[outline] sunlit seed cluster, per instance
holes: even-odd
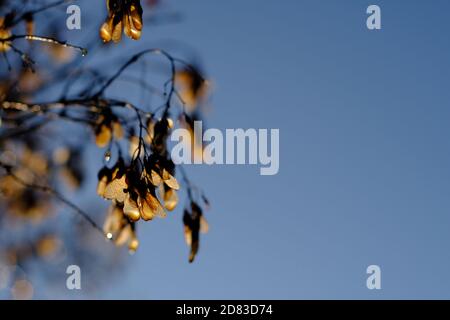
[[[18,16],[14,10],[0,18],[0,52],[7,63],[2,66],[0,77],[0,205],[3,217],[14,224],[37,227],[46,227],[62,208],[75,213],[97,232],[118,246],[126,246],[131,254],[140,246],[137,234],[138,223],[165,217],[178,207],[184,191],[187,199],[182,218],[186,242],[190,249],[189,262],[193,262],[199,250],[200,233],[209,230],[202,210],[210,205],[203,192],[190,181],[183,169],[173,164],[167,145],[171,131],[178,126],[188,129],[193,140],[193,122],[201,118],[209,88],[200,68],[172,56],[163,49],[155,48],[143,51],[130,58],[124,54],[125,63],[110,66],[118,71],[109,77],[102,74],[102,70],[87,72],[75,68],[73,62],[87,53],[87,49],[58,39],[60,34],[58,29],[52,29],[51,36],[39,36],[34,33],[41,26],[35,16],[51,10],[54,5],[23,10],[23,15]],[[120,99],[109,97],[108,89],[133,63],[148,55],[162,55],[171,67],[169,79],[161,88],[159,96],[164,97],[163,105],[150,110],[134,105],[126,95]],[[143,9],[139,0],[107,0],[107,18],[94,40],[119,43],[123,34],[137,41],[143,33]],[[74,193],[85,189],[88,169],[93,166],[92,159],[86,161],[86,150],[91,145],[101,149],[103,166],[98,166],[97,194],[109,202],[103,226],[96,224],[99,219],[73,202]],[[0,248],[0,253],[7,250],[16,261],[12,265],[37,258],[45,260],[70,248],[55,231],[37,235],[27,246],[8,244]],[[32,298],[34,288],[25,276],[11,282],[10,291],[14,298]],[[49,56],[48,63],[34,60],[38,50],[24,50],[21,45],[38,42],[42,53]],[[64,87],[63,95],[58,97],[46,96],[46,104],[35,100],[48,88],[59,88]],[[78,133],[68,137],[65,127],[68,123],[83,127],[77,140]],[[93,238],[88,238],[85,231],[82,239],[72,239],[85,245],[84,250],[91,250]],[[159,2],[152,0],[144,9],[154,9]],[[77,78],[85,82],[76,89]],[[87,127],[90,139],[85,135]]]

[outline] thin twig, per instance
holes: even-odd
[[[12,35],[11,37],[5,38],[0,39],[0,42],[7,42],[5,43],[11,42],[17,39],[24,39],[32,41],[37,41],[49,43],[71,48],[78,50],[81,54],[82,56],[86,56],[88,53],[87,49],[79,46],[75,45],[49,37],[36,35]]]

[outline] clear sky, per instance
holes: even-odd
[[[207,214],[211,232],[201,238],[201,250],[194,264],[187,264],[188,249],[183,240],[180,209],[172,217],[143,225],[139,230],[141,246],[137,254],[128,258],[125,266],[90,298],[189,299],[242,298],[267,299],[340,298],[450,298],[450,196],[450,125],[450,77],[449,2],[445,0],[349,1],[327,0],[177,0],[171,0],[170,5],[184,16],[181,23],[145,28],[144,39],[136,43],[125,41],[133,53],[166,39],[181,39],[195,49],[214,84],[213,109],[207,118],[208,126],[218,128],[280,128],[280,172],[274,176],[260,176],[257,166],[199,166],[186,168],[192,179],[206,190],[213,207]],[[377,3],[382,9],[382,31],[369,31],[366,27],[366,7]],[[366,288],[366,267],[372,264],[380,265],[382,272],[382,289],[371,291]],[[82,10],[89,10],[83,1]]]

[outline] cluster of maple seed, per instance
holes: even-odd
[[[116,161],[112,166],[106,165],[98,172],[97,194],[112,202],[103,227],[104,233],[118,245],[128,245],[129,250],[133,252],[137,250],[139,242],[136,236],[136,223],[140,220],[148,221],[158,217],[162,218],[166,216],[166,211],[173,211],[179,203],[178,192],[180,185],[175,177],[176,166],[170,158],[166,143],[175,122],[169,117],[170,97],[167,102],[167,108],[158,121],[153,114],[146,114],[147,123],[139,123],[139,135],[124,130],[123,119],[108,106],[90,109],[96,117],[94,123],[89,123],[93,129],[97,146],[101,148],[109,147],[104,157],[108,164],[111,157],[110,148],[113,142],[127,139],[130,147],[129,157],[124,157],[120,150]],[[143,11],[139,0],[106,0],[108,12],[106,20],[100,29],[100,37],[105,42],[120,42],[123,32],[134,41],[140,39],[143,26],[142,16]],[[172,75],[173,85],[177,84],[177,95],[183,103],[183,111],[179,118],[179,123],[190,131],[193,140],[193,122],[199,117],[197,108],[206,93],[206,81],[196,68],[186,65]],[[208,231],[208,226],[203,214],[201,207],[192,195],[192,190],[187,190],[190,205],[184,210],[183,220],[185,239],[190,248],[189,262],[193,261],[199,249],[199,233]],[[17,192],[15,197],[11,196],[11,208],[25,196],[25,191],[30,191],[33,196],[36,192],[32,187],[35,179],[23,177],[19,171],[17,174],[22,182],[18,183],[17,178],[7,177],[0,181],[0,185],[5,189],[14,183],[22,193]],[[13,49],[11,27],[14,16],[0,17],[0,53]],[[78,178],[77,166],[67,160],[72,157],[63,154],[65,160],[61,162],[67,177],[76,182]],[[33,35],[33,19],[25,19],[27,26],[27,35]],[[206,198],[202,195],[204,203],[208,205]],[[35,212],[47,211],[46,207]],[[28,186],[20,186],[23,181]],[[52,170],[46,169],[45,174]],[[23,210],[19,205],[18,211]],[[30,210],[37,206],[32,205]]]
[[[108,17],[100,30],[100,35],[104,42],[110,42],[108,41],[118,42],[122,39],[122,29],[128,37],[134,40],[140,39],[143,25],[142,16],[143,11],[139,0],[107,0]]]
[[[137,250],[139,242],[136,236],[136,222],[140,220],[149,221],[157,217],[162,218],[166,217],[166,211],[171,211],[175,209],[179,201],[177,192],[180,188],[175,172],[176,168],[167,149],[167,142],[171,130],[174,126],[174,122],[168,115],[168,108],[160,120],[156,120],[153,114],[147,114],[147,120],[145,125],[141,125],[142,132],[138,135],[128,133],[129,155],[131,159],[128,163],[120,152],[116,162],[110,168],[106,165],[99,171],[97,190],[98,195],[113,202],[103,228],[108,238],[113,239],[117,245],[128,245],[129,250],[133,252]],[[180,116],[180,125],[190,130],[193,139],[193,123],[188,120],[194,117],[196,107],[206,91],[205,84],[196,68],[191,67],[177,71],[175,77],[180,96],[185,102],[185,110]],[[201,207],[193,198],[190,190],[188,190],[190,205],[185,209],[183,218],[185,239],[191,249],[189,261],[193,261],[199,247],[199,233],[208,231],[208,225],[203,215]],[[111,146],[113,141],[118,141],[124,139],[125,133],[118,116],[113,113],[110,108],[105,108],[98,116],[97,120],[93,126],[97,146],[102,148]],[[111,155],[109,148],[105,154],[109,163]]]
[[[105,167],[101,169],[98,175],[99,180],[97,189],[97,193],[101,196],[112,201],[113,205],[105,224],[105,232],[110,235],[109,237],[116,239],[116,243],[120,245],[128,241],[129,249],[135,251],[139,243],[136,238],[134,223],[141,219],[146,221],[154,219],[156,217],[166,217],[165,209],[170,211],[174,209],[179,201],[175,191],[179,189],[178,182],[169,171],[173,173],[174,169],[169,160],[152,155],[144,160],[144,166],[142,167],[135,165],[126,166],[124,161],[121,157],[112,168]],[[157,187],[164,204],[161,203],[156,194]]]
[[[166,211],[173,211],[178,203],[177,191],[181,188],[175,176],[175,165],[169,156],[165,142],[174,123],[170,118],[164,117],[158,121],[149,118],[146,126],[147,136],[139,143],[130,149],[132,158],[128,165],[121,155],[112,167],[104,166],[98,173],[97,194],[113,202],[104,225],[104,230],[108,237],[113,239],[117,245],[128,244],[129,250],[133,252],[137,250],[139,244],[135,231],[135,223],[141,219],[145,221],[152,220],[156,217],[162,218],[166,217]],[[189,262],[193,261],[198,250],[200,232],[206,232],[208,228],[199,205],[191,199],[190,208],[185,209],[183,218],[186,243],[191,247]],[[123,136],[121,127],[115,116],[101,117],[95,128],[97,145],[101,147],[108,145],[107,141],[113,138],[119,139]],[[147,154],[139,149],[145,149],[144,143],[150,145],[151,154]]]

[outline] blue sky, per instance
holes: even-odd
[[[90,298],[163,299],[253,299],[356,298],[360,299],[421,298],[450,298],[450,280],[447,276],[450,265],[450,148],[449,144],[450,52],[448,17],[450,3],[444,0],[352,1],[322,0],[263,1],[251,0],[172,0],[169,5],[185,16],[181,23],[152,27],[144,30],[144,39],[138,42],[124,41],[132,53],[169,39],[179,39],[195,48],[214,84],[213,109],[207,118],[208,126],[218,128],[280,128],[280,170],[277,176],[260,176],[257,166],[198,166],[186,168],[193,180],[207,191],[213,207],[207,214],[211,232],[202,237],[200,254],[194,264],[187,264],[188,250],[183,241],[180,209],[172,217],[143,225],[140,229],[141,246],[137,254],[128,258],[127,265]],[[366,7],[377,3],[382,9],[382,31],[369,31],[366,27]],[[366,267],[372,264],[380,265],[382,272],[382,290],[369,291],[366,287]]]

